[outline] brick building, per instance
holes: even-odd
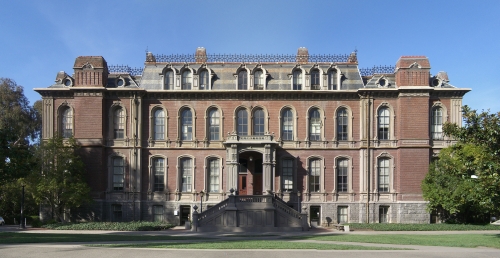
[[[226,199],[233,188],[238,196],[272,195],[278,197],[293,209],[305,208],[313,225],[343,222],[365,222],[368,215],[371,222],[412,223],[428,223],[430,219],[420,186],[434,154],[452,142],[441,134],[444,121],[461,123],[462,96],[470,90],[451,86],[445,71],[431,76],[429,59],[423,56],[402,56],[393,67],[358,68],[356,52],[349,55],[309,55],[307,48],[299,48],[296,55],[207,55],[205,48],[198,48],[194,55],[155,55],[147,53],[144,69],[134,70],[124,67],[108,66],[104,58],[99,56],[82,56],[75,59],[73,76],[60,71],[53,86],[36,89],[43,97],[43,140],[59,133],[65,137],[74,136],[81,144],[94,204],[71,212],[74,217],[107,221],[160,220],[181,224],[190,218],[194,204],[206,210]]]

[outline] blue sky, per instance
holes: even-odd
[[[31,89],[50,86],[54,82],[57,72],[62,70],[72,75],[72,67],[76,56],[91,55],[103,56],[110,65],[124,64],[134,67],[141,67],[144,63],[146,50],[159,54],[182,54],[193,53],[197,47],[204,46],[208,53],[261,54],[295,54],[298,47],[307,47],[310,54],[347,54],[357,49],[360,69],[377,65],[394,65],[401,55],[424,55],[430,58],[432,75],[440,71],[447,71],[452,85],[473,90],[464,97],[464,103],[475,109],[489,109],[494,112],[500,111],[499,88],[496,77],[500,74],[500,1],[442,1],[438,0],[400,1],[226,1],[219,0],[209,1],[102,1],[16,1],[0,0],[0,36],[0,77],[10,77],[23,87],[31,103],[42,98]]]

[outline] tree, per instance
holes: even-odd
[[[453,219],[459,222],[486,222],[491,214],[499,214],[500,208],[500,112],[491,114],[485,111],[478,113],[467,106],[463,106],[464,127],[449,123],[444,124],[444,133],[456,140],[456,144],[440,151],[438,159],[431,164],[429,171],[422,184],[424,198],[429,202],[428,209],[433,210],[445,210],[445,219]]]
[[[32,152],[31,146],[38,138],[41,128],[41,114],[29,104],[28,100],[24,95],[22,86],[16,84],[13,80],[6,78],[0,78],[0,185],[16,180],[27,175],[31,169],[33,163],[31,162]]]
[[[88,203],[91,199],[89,194],[91,190],[85,180],[85,173],[83,161],[78,154],[79,146],[74,138],[64,139],[58,135],[46,141],[41,143],[37,153],[39,168],[38,172],[31,174],[29,187],[36,201],[49,209],[52,217],[62,222],[66,221],[64,214],[70,209],[78,207],[82,204]]]

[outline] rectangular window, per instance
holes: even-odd
[[[124,186],[124,162],[123,158],[117,157],[116,157],[112,159],[113,165],[113,190],[118,191],[122,191]]]
[[[320,190],[320,182],[321,164],[321,160],[317,159],[315,160],[311,160],[310,162],[310,166],[309,185],[309,191],[312,192],[319,192]]]
[[[348,223],[348,207],[346,206],[338,206],[337,213],[337,219],[339,224],[344,223]]]
[[[163,212],[164,210],[163,206],[159,205],[154,205],[153,208],[153,221],[156,222],[160,222],[164,220],[163,216]]]
[[[113,216],[112,220],[115,222],[121,222],[122,220],[122,205],[118,204],[113,204],[112,207],[112,216]]]
[[[378,164],[378,191],[381,192],[389,192],[389,159],[385,158],[383,159],[379,159]]]
[[[388,214],[389,207],[387,206],[380,206],[379,209],[379,223],[387,223],[389,222],[389,218]]]
[[[209,172],[208,170],[209,176],[209,192],[219,192],[219,178],[220,172],[219,165],[219,161],[218,159],[214,159],[209,161]]]
[[[291,159],[284,159],[282,163],[282,189],[285,191],[293,191],[293,160]]]
[[[442,129],[443,125],[442,114],[442,109],[440,108],[434,108],[432,112],[431,137],[435,140],[442,140],[443,138],[443,133]]]
[[[181,190],[183,192],[191,192],[192,190],[192,160],[189,158],[183,158],[181,161],[181,181],[182,179]]]
[[[283,121],[283,140],[289,140],[289,141],[293,140],[293,115],[291,110],[289,109],[288,109],[284,112]]]
[[[122,108],[118,108],[120,109],[115,110],[114,115],[114,138],[117,139],[123,139],[124,137],[125,118],[123,109]]]
[[[164,160],[163,158],[157,158],[155,159],[154,160],[154,165],[153,170],[154,168],[154,191],[164,191],[164,174],[165,169]]]
[[[347,192],[348,190],[348,160],[346,159],[342,159],[337,161],[337,191],[340,192]]]
[[[219,133],[220,131],[220,120],[219,111],[215,109],[214,109],[209,112],[209,128],[210,140],[217,141],[220,139]]]

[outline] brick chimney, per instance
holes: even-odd
[[[107,64],[102,56],[79,56],[75,61],[74,66],[74,70],[75,78],[74,87],[105,87],[107,80],[109,74]]]
[[[297,52],[297,54],[296,59],[297,63],[304,64],[308,63],[309,54],[308,53],[308,49],[304,47],[300,47]]]
[[[196,49],[195,56],[196,63],[205,63],[207,60],[207,56],[206,49],[203,47],[199,47]]]
[[[398,87],[411,86],[429,86],[430,74],[430,64],[428,58],[424,56],[403,56],[396,62],[396,84]]]

